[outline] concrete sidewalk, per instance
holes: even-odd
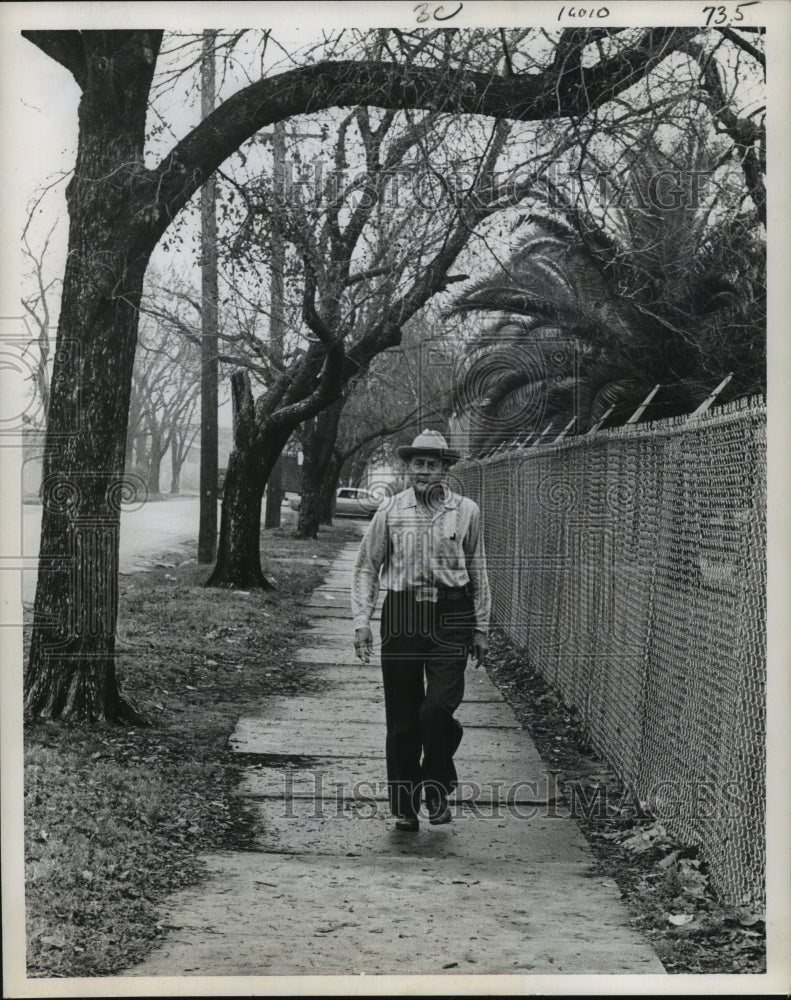
[[[363,667],[354,657],[349,606],[350,571],[357,545],[349,544],[335,560],[325,582],[308,602],[316,621],[296,659],[312,665],[323,686],[319,695],[270,698],[260,715],[240,719],[232,738],[233,748],[250,762],[239,791],[258,812],[262,825],[256,851],[208,856],[209,881],[173,896],[163,921],[172,932],[148,960],[126,974],[144,976],[205,976],[407,974],[663,973],[664,969],[649,944],[632,928],[614,882],[595,873],[587,844],[562,802],[533,744],[483,670],[468,670],[466,699],[457,715],[466,730],[456,758],[460,781],[449,826],[432,827],[424,820],[417,834],[395,832],[387,810],[384,756],[384,710],[378,661]]]

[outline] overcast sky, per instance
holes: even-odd
[[[0,14],[3,58],[0,95],[2,99],[2,136],[0,159],[4,181],[4,210],[0,215],[5,252],[3,268],[5,279],[0,287],[0,313],[6,330],[19,321],[22,260],[18,254],[19,238],[33,197],[46,185],[72,170],[76,151],[78,87],[69,73],[18,34],[21,26],[47,27],[128,26],[165,23],[173,17],[173,6],[160,4],[29,4],[3,5]],[[413,4],[294,4],[219,5],[198,3],[178,8],[178,28],[195,32],[206,26],[244,25],[256,19],[275,25],[275,34],[286,53],[295,52],[318,36],[319,27],[342,18],[349,26],[370,27],[378,20],[414,26],[417,7]],[[55,220],[59,220],[50,255],[52,274],[63,274],[67,232],[64,179],[43,197],[38,216],[31,228],[31,243],[38,246]],[[524,11],[529,8],[532,22],[544,21],[547,27],[557,27],[558,4],[540,3],[529,4],[464,4],[465,23],[524,23]],[[628,11],[623,20],[644,23],[691,23],[700,17],[699,6],[689,3],[614,3],[608,5],[613,12]],[[172,131],[149,162],[153,163],[173,138],[184,134],[198,119],[197,103],[182,92],[169,99],[165,114]],[[152,263],[173,262],[173,255],[164,257],[157,249]],[[228,80],[222,98],[244,82]],[[781,202],[787,206],[788,192],[779,191]],[[762,13],[778,4],[760,5]],[[747,8],[750,17],[756,8]]]

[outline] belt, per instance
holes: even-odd
[[[457,600],[462,598],[471,596],[471,589],[469,584],[459,587],[450,587],[439,585],[429,586],[414,588],[408,588],[402,591],[394,591],[391,593],[400,593],[419,600],[424,600],[429,599],[429,594],[433,600],[435,594],[437,600]]]

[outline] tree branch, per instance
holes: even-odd
[[[713,118],[721,123],[724,129],[740,152],[745,180],[760,220],[765,226],[766,222],[766,195],[761,154],[755,145],[763,139],[762,129],[749,118],[740,118],[729,104],[721,80],[715,58],[695,42],[689,41],[680,48],[698,63],[702,74],[704,98]]]
[[[371,278],[381,276],[390,273],[393,269],[390,267],[376,267],[349,276],[345,283],[347,288],[361,282],[367,281]]]
[[[315,303],[316,285],[315,272],[311,262],[305,259],[305,272],[303,302],[303,320],[308,327],[324,345],[328,351],[337,346],[337,339],[317,311]]]
[[[726,27],[718,29],[723,36],[747,53],[761,65],[765,73],[766,67],[765,55],[753,45],[730,28]]]
[[[327,352],[319,377],[318,384],[312,393],[304,398],[278,408],[270,416],[266,431],[278,429],[283,426],[292,424],[295,420],[300,423],[317,414],[341,394],[344,383],[344,372],[345,354],[341,346]]]
[[[247,139],[266,126],[295,115],[315,112],[326,108],[368,105],[392,109],[421,108],[438,112],[476,114],[522,121],[537,121],[571,116],[580,117],[632,86],[652,68],[696,34],[698,29],[660,28],[646,30],[634,45],[572,75],[572,80],[559,80],[551,68],[539,73],[502,77],[492,73],[469,71],[449,73],[441,69],[359,61],[325,62],[297,69],[253,83],[224,102],[173,148],[151,175],[150,181],[160,213],[152,213],[151,232],[157,240],[169,223],[210,174]]]

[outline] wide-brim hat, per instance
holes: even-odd
[[[461,454],[449,447],[445,438],[438,432],[431,430],[425,430],[415,438],[410,446],[402,446],[396,449],[397,454],[400,459],[407,461],[416,454],[428,454],[437,456],[452,463],[458,462],[461,458]]]

